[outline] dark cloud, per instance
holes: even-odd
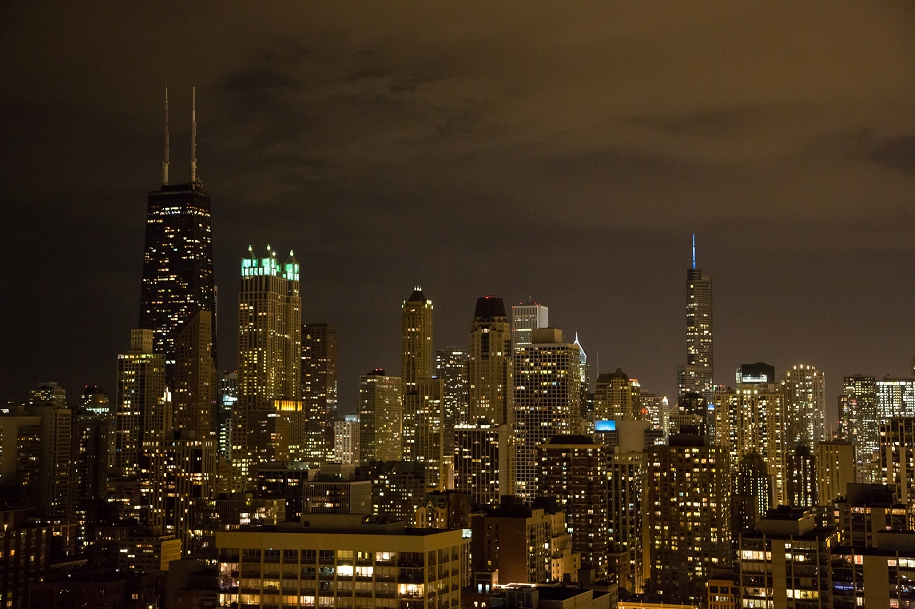
[[[868,157],[875,162],[886,167],[905,174],[911,175],[915,174],[915,135],[906,135],[887,139],[871,151]]]

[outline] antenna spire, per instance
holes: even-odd
[[[692,236],[692,269],[697,269],[696,250],[696,242],[695,233]]]
[[[198,184],[197,171],[196,148],[196,88],[192,87],[192,123],[191,146],[191,184]]]
[[[164,157],[162,167],[162,184],[166,186],[169,182],[169,134],[168,111],[168,106],[167,85],[165,91],[164,118]]]

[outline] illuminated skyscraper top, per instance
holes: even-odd
[[[687,271],[687,363],[678,370],[679,394],[696,393],[710,397],[713,392],[712,296],[711,281],[697,266],[695,236],[693,234],[692,257],[692,265]]]
[[[175,361],[175,340],[181,326],[199,310],[213,311],[212,336],[214,362],[216,328],[211,233],[210,196],[203,191],[196,174],[196,127],[195,108],[192,120],[192,142],[191,181],[184,184],[169,184],[168,107],[166,92],[165,115],[165,143],[163,167],[163,184],[159,190],[149,192],[148,200],[141,298],[138,327],[154,331],[154,351],[165,355],[169,381]]]

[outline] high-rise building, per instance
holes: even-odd
[[[562,330],[546,328],[532,331],[532,344],[519,346],[515,350],[514,378],[515,384],[515,428],[517,437],[516,494],[527,501],[532,501],[537,491],[536,479],[538,468],[538,446],[548,443],[553,436],[579,434],[581,430],[581,399],[579,365],[579,348],[573,344],[563,342]]]
[[[670,407],[667,397],[644,392],[640,391],[639,397],[641,404],[641,408],[646,420],[650,421],[652,428],[662,431],[666,435],[669,424]]]
[[[216,439],[217,415],[216,406],[218,391],[218,379],[212,356],[212,327],[213,315],[211,311],[203,309],[194,314],[178,331],[175,342],[175,352],[176,362],[173,375],[174,383],[172,398],[173,404],[172,427],[186,435],[191,434],[198,440],[212,443]]]
[[[232,454],[232,446],[233,424],[232,418],[238,399],[238,372],[225,372],[220,376],[219,399],[219,408],[217,416],[217,426],[218,448],[219,454],[225,458],[231,460]]]
[[[740,534],[737,540],[742,607],[823,608],[833,607],[831,595],[833,591],[830,566],[832,558],[830,549],[838,545],[838,536],[834,529],[818,528],[813,510],[783,506],[776,510],[772,510],[761,520],[757,532]],[[854,590],[858,584],[851,584],[847,587]]]
[[[65,388],[61,387],[55,382],[42,382],[38,387],[31,390],[30,394],[30,403],[35,404],[49,403],[61,408],[67,408],[66,396],[66,392]]]
[[[643,560],[643,505],[646,498],[645,492],[647,463],[646,436],[650,426],[649,421],[612,421],[612,430],[597,433],[607,450],[608,488],[608,538],[611,552],[624,555],[623,561],[629,565],[617,564],[620,587],[634,593],[642,590],[647,565]]]
[[[855,449],[858,481],[864,483],[877,483],[880,478],[877,456],[879,447],[879,426],[880,420],[878,416],[876,379],[872,376],[860,375],[844,376],[842,393],[839,399],[839,415],[843,437],[852,442]]]
[[[306,462],[318,465],[326,461],[334,446],[334,427],[337,416],[338,386],[337,381],[338,345],[338,334],[335,326],[324,323],[309,323],[302,327],[302,343],[301,376],[303,408],[306,416],[305,447]]]
[[[894,417],[902,417],[915,416],[915,378],[894,378],[886,375],[883,379],[876,381],[877,407],[878,418],[881,422]]]
[[[101,388],[95,385],[91,386],[86,385],[80,399],[80,408],[81,412],[90,412],[96,414],[105,419],[110,419],[113,415],[109,398],[106,392]]]
[[[494,296],[485,296],[477,299],[475,312],[471,327],[468,367],[469,389],[469,422],[473,424],[484,418],[494,425],[510,424],[514,423],[514,391],[511,334],[502,299]]]
[[[504,498],[498,507],[488,509],[485,513],[473,515],[471,545],[472,569],[475,574],[498,572],[499,582],[532,583],[563,580],[565,576],[576,581],[581,557],[573,553],[565,516],[555,503],[530,507],[513,497]],[[511,551],[520,545],[523,551]]]
[[[607,466],[605,448],[588,437],[579,435],[555,435],[546,443],[538,446],[539,464],[536,496],[555,498],[566,516],[567,524],[572,536],[572,551],[581,554],[582,568],[594,569],[597,580],[607,577],[608,529],[608,493]]]
[[[651,581],[664,598],[673,602],[694,599],[701,595],[705,580],[713,567],[729,566],[731,551],[729,492],[729,478],[721,473],[728,458],[727,452],[718,446],[706,444],[704,436],[696,435],[671,436],[668,446],[653,446],[648,457],[646,523],[643,535]]]
[[[360,462],[367,463],[374,461],[401,461],[403,452],[402,431],[402,400],[400,392],[401,382],[400,377],[386,376],[384,369],[376,369],[360,378],[359,401],[359,432]]]
[[[515,488],[515,464],[516,454],[514,430],[509,425],[493,426],[488,424],[476,425],[459,425],[454,430],[453,486],[455,490],[470,495],[477,504],[495,506],[499,504],[502,497],[513,495]]]
[[[356,464],[360,462],[360,435],[359,431],[360,427],[358,414],[345,414],[343,420],[335,421],[334,441],[333,460],[338,463],[345,464]]]
[[[640,387],[635,379],[630,379],[628,375],[618,367],[615,372],[611,373],[600,374],[596,380],[594,399],[595,421],[611,420],[618,421],[623,420],[628,421],[645,419],[641,406],[640,397]]]
[[[816,446],[816,463],[819,506],[831,506],[836,498],[847,496],[847,485],[856,482],[855,461],[855,447],[850,441],[823,441]]]
[[[785,469],[786,451],[785,426],[785,405],[780,384],[758,383],[742,383],[735,389],[728,389],[716,392],[714,400],[715,405],[714,422],[715,436],[719,444],[728,450],[732,467],[736,467],[747,454],[758,454],[764,461],[772,481],[773,505],[787,504],[787,481]]]
[[[516,305],[512,305],[512,319],[511,323],[512,343],[515,347],[531,343],[532,330],[549,327],[548,318],[548,307],[532,301]]]
[[[772,480],[772,475],[768,473],[768,466],[760,454],[755,452],[750,452],[743,456],[736,469],[731,497],[732,519],[732,536],[736,537],[741,533],[748,533],[755,530],[760,519],[773,507]]]
[[[687,327],[686,331],[687,357],[686,364],[681,366],[678,371],[679,394],[698,393],[709,399],[714,390],[713,371],[713,339],[712,288],[710,277],[703,275],[701,269],[697,268],[695,237],[693,234],[692,265],[687,271]]]
[[[166,92],[165,115],[165,151],[161,189],[149,192],[148,201],[140,311],[138,328],[154,330],[154,352],[164,354],[170,383],[173,366],[176,362],[175,345],[178,332],[182,325],[200,310],[208,310],[214,315],[210,329],[212,354],[215,362],[216,328],[215,313],[216,309],[211,232],[210,196],[203,191],[196,171],[196,117],[195,106],[192,115],[192,145],[190,182],[182,184],[169,183],[168,105]]]
[[[816,455],[806,444],[797,444],[786,456],[786,468],[788,499],[788,505],[794,507],[813,508],[819,504]]]
[[[233,418],[234,430],[232,452],[236,488],[245,488],[249,483],[249,471],[252,465],[263,461],[301,459],[304,447],[304,414],[302,410],[300,377],[301,369],[301,301],[299,293],[299,265],[291,251],[285,263],[280,263],[274,250],[268,246],[266,256],[258,258],[249,245],[249,257],[242,258],[238,324],[239,338],[238,402]]]
[[[110,470],[113,475],[127,477],[135,476],[140,473],[141,461],[149,450],[161,445],[166,429],[171,429],[171,410],[170,395],[166,390],[165,367],[165,354],[154,352],[154,331],[147,329],[131,329],[131,345],[127,353],[118,356],[117,379],[114,424],[114,449],[110,455]]]
[[[424,461],[418,451],[419,435],[419,425],[423,424],[427,451],[429,447],[429,431],[433,429],[443,430],[444,418],[439,407],[430,408],[430,399],[440,406],[442,394],[440,381],[431,382],[433,357],[432,340],[432,301],[426,298],[420,288],[416,287],[410,297],[402,304],[402,363],[401,390],[403,410],[403,459],[409,461]],[[438,441],[439,457],[436,461],[441,464],[441,441]],[[423,418],[431,414],[433,419],[427,421]]]
[[[775,371],[774,367],[763,362],[757,362],[753,364],[743,364],[737,369],[736,376],[736,384],[772,384],[778,382],[775,377]]]
[[[814,367],[806,365],[797,365],[786,372],[782,384],[785,397],[785,426],[787,433],[785,441],[790,446],[801,443],[813,450],[814,444],[825,438],[825,375]]]
[[[412,390],[418,379],[432,377],[434,351],[432,345],[432,318],[433,306],[431,300],[427,299],[420,288],[416,287],[410,297],[402,304],[402,394],[405,395]]]
[[[469,402],[468,385],[468,352],[454,347],[448,347],[441,350],[436,351],[435,376],[443,380],[443,398],[446,422],[446,426],[452,428],[458,424],[470,423],[468,407]]]
[[[880,424],[880,444],[879,448],[882,473],[882,483],[892,487],[900,501],[912,510],[915,505],[915,417],[894,417]]]

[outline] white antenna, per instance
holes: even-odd
[[[192,89],[192,121],[191,154],[191,184],[198,184],[197,173],[196,148],[196,97],[195,86]]]
[[[168,108],[167,85],[165,91],[165,95],[164,118],[165,122],[164,137],[164,158],[162,168],[162,184],[166,186],[169,182],[169,135],[168,112]]]

